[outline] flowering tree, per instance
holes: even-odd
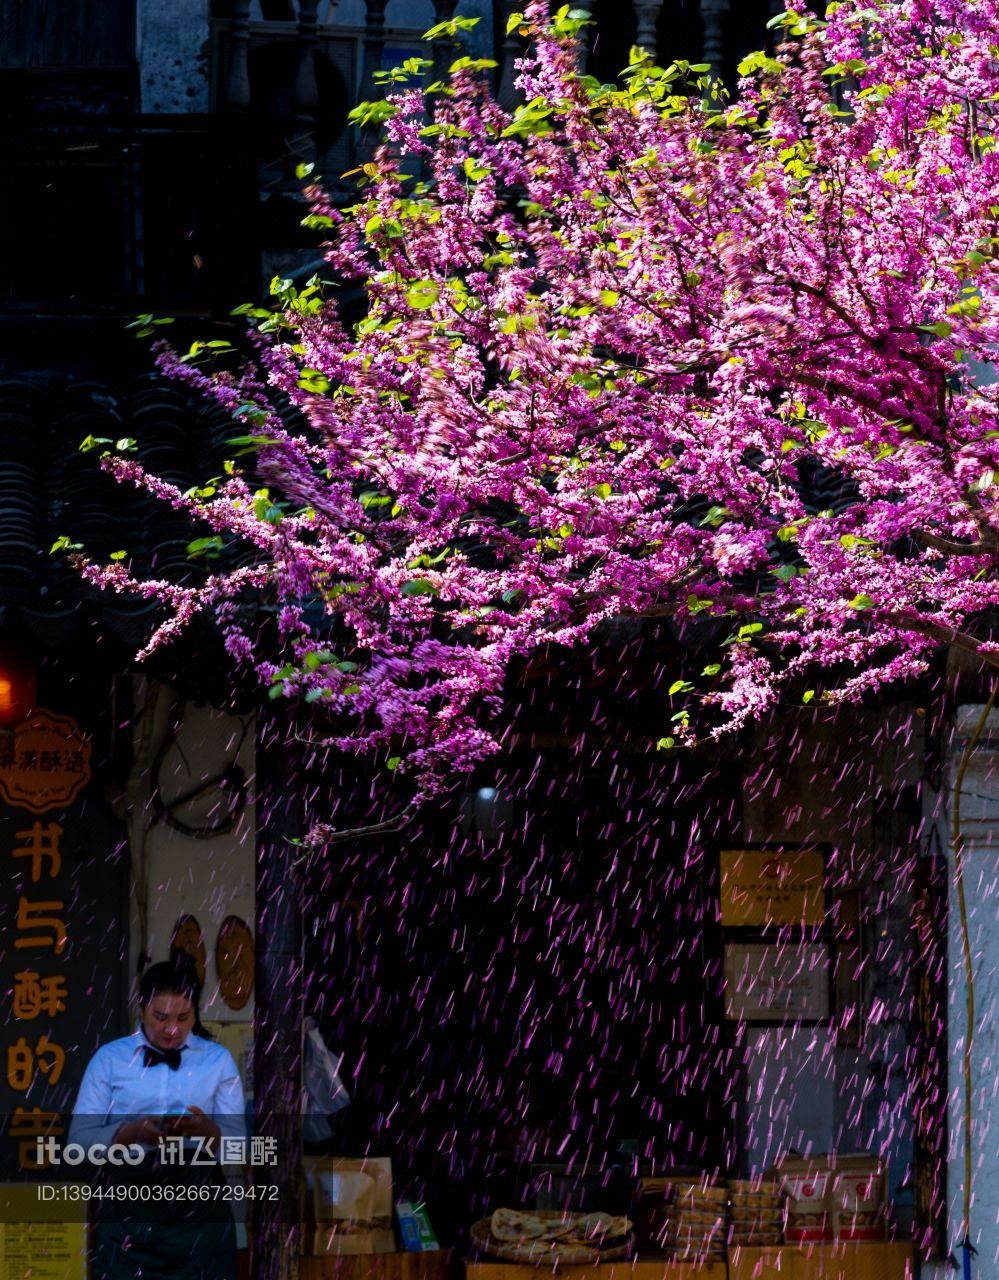
[[[952,643],[999,665],[987,613],[997,602],[999,415],[996,391],[973,378],[999,339],[999,18],[992,0],[841,0],[820,21],[803,8],[783,14],[777,55],[747,58],[734,99],[685,63],[659,69],[638,49],[619,86],[602,85],[577,71],[578,14],[532,6],[512,20],[530,42],[519,73],[523,104],[509,114],[488,93],[482,63],[459,57],[445,86],[409,87],[429,63],[409,62],[385,102],[359,108],[359,122],[384,125],[385,142],[360,172],[359,203],[340,213],[314,185],[309,225],[329,229],[333,276],[362,282],[367,312],[351,329],[322,285],[274,281],[275,309],[246,308],[258,353],[253,368],[207,363],[225,344],[197,344],[183,357],[162,348],[160,366],[213,397],[243,424],[254,467],[227,462],[225,476],[183,495],[120,454],[104,460],[116,476],[150,488],[209,528],[193,549],[211,552],[236,539],[257,548],[252,563],[194,586],[133,580],[124,562],[84,570],[97,583],[161,598],[172,611],[149,645],[165,642],[200,608],[216,612],[234,656],[255,664],[273,690],[325,706],[345,747],[388,746],[426,787],[445,765],[469,766],[495,746],[490,727],[510,660],[544,644],[578,645],[612,615],[731,620],[729,637],[699,678],[672,685],[677,712],[660,745],[735,726],[770,707],[786,682],[820,672],[804,700],[852,698],[922,671],[933,648]],[[240,602],[263,590],[278,605],[281,654],[258,652]],[[811,499],[816,489],[838,495],[827,509]]]

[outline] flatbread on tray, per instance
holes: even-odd
[[[632,1229],[632,1222],[625,1216],[616,1216],[603,1212],[579,1214],[565,1238],[567,1243],[585,1245],[593,1249],[604,1248],[613,1241],[622,1241]]]
[[[495,1240],[506,1240],[514,1245],[518,1240],[538,1240],[547,1234],[548,1226],[547,1222],[535,1213],[530,1213],[518,1208],[498,1208],[489,1221],[489,1227]]]
[[[551,1264],[586,1264],[626,1255],[631,1243],[631,1223],[628,1218],[600,1212],[578,1213],[539,1210],[535,1211],[501,1208],[471,1227],[472,1241],[486,1252],[510,1261],[534,1265]]]

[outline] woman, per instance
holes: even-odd
[[[93,1278],[101,1280],[236,1280],[235,1232],[218,1165],[221,1139],[245,1139],[243,1090],[235,1062],[228,1051],[203,1036],[197,1007],[200,988],[193,960],[179,951],[168,961],[147,968],[139,984],[140,1026],[137,1032],[100,1047],[88,1064],[76,1102],[68,1140],[88,1147],[94,1144],[134,1144],[146,1151],[141,1165],[114,1168],[115,1183],[125,1192],[121,1199],[106,1196],[98,1202]],[[207,1183],[212,1189],[204,1200],[190,1194],[190,1188]]]

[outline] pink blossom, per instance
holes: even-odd
[[[217,402],[260,442],[252,465],[234,464],[212,495],[186,494],[119,457],[105,465],[245,551],[251,565],[211,575],[199,588],[135,580],[119,566],[85,568],[89,581],[163,601],[170,615],[146,648],[169,641],[199,609],[220,613],[228,651],[286,692],[334,715],[339,743],[351,751],[390,747],[426,792],[496,748],[497,713],[509,661],[548,643],[583,644],[613,615],[671,617],[691,627],[728,618],[732,635],[687,697],[691,719],[674,737],[724,731],[762,714],[807,675],[830,698],[861,698],[923,670],[936,648],[953,643],[999,666],[988,614],[999,601],[999,391],[973,383],[972,364],[991,362],[999,339],[999,229],[996,222],[999,15],[992,0],[935,0],[912,0],[842,0],[822,23],[804,11],[775,58],[747,63],[738,99],[707,111],[698,95],[672,95],[637,67],[627,94],[579,78],[572,33],[537,1],[526,12],[532,39],[519,71],[524,107],[506,114],[469,69],[429,105],[407,87],[353,207],[340,213],[320,189],[309,189],[315,211],[334,223],[326,251],[332,276],[362,282],[368,312],[350,328],[331,297],[285,293],[277,301],[285,327],[253,333],[257,366],[216,375],[160,348],[159,366]],[[234,604],[260,589],[278,604],[279,652],[260,652]],[[418,189],[400,174],[416,158],[432,180]]]

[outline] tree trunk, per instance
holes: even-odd
[[[252,1166],[256,1185],[279,1187],[276,1201],[264,1194],[253,1204],[252,1274],[255,1280],[298,1280],[300,1239],[302,1018],[303,980],[301,953],[302,934],[300,888],[296,865],[296,848],[289,839],[301,833],[298,763],[288,719],[272,714],[258,721],[256,911],[257,957],[254,1040],[254,1135],[265,1140],[268,1162]]]

